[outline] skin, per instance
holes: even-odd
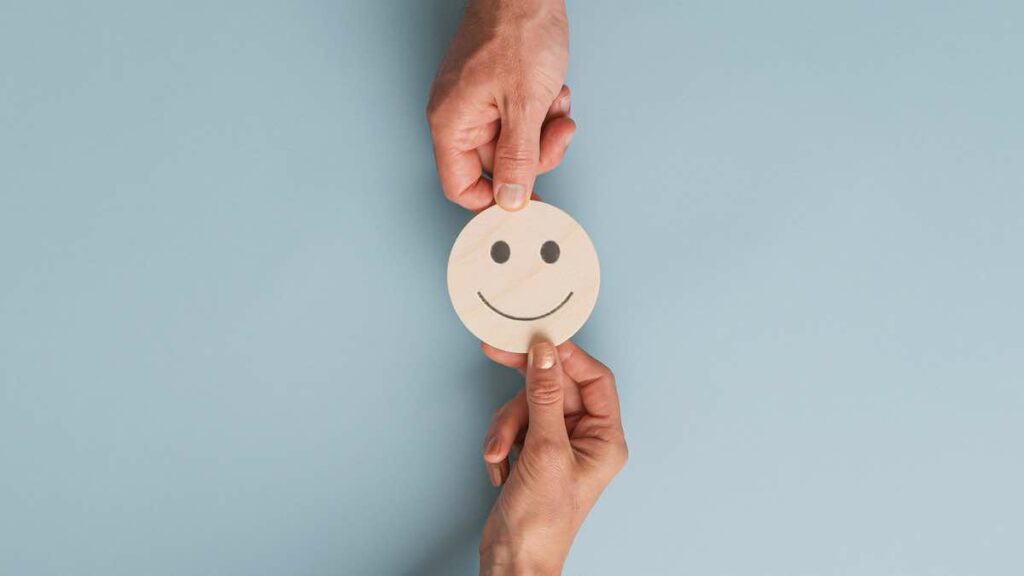
[[[570,91],[564,84],[568,60],[568,25],[563,0],[469,0],[461,22],[436,75],[431,91],[427,112],[441,186],[447,198],[471,211],[479,211],[496,202],[508,211],[522,209],[531,197],[536,176],[559,165],[577,127],[570,117]]]
[[[483,458],[493,485],[503,487],[487,519],[480,544],[481,574],[559,574],[577,531],[604,489],[625,464],[628,453],[621,422],[619,402],[614,377],[607,368],[570,341],[557,347],[540,341],[532,347],[528,355],[505,352],[483,344],[484,354],[497,363],[519,370],[525,377],[525,388],[496,412],[484,441]],[[522,445],[514,466],[510,465],[509,456],[514,447]]]
[[[570,116],[571,94],[564,82],[568,60],[568,28],[564,0],[469,0],[462,20],[437,73],[431,89],[427,113],[440,181],[445,197],[471,211],[480,211],[495,203],[507,210],[521,210],[534,195],[535,176],[555,168],[562,160],[577,126]],[[480,574],[559,574],[578,529],[608,483],[626,463],[627,455],[614,377],[606,367],[569,341],[558,347],[538,341],[527,355],[505,352],[483,344],[483,353],[497,363],[519,370],[525,377],[525,388],[496,412],[484,441],[484,460],[492,484],[503,487],[486,521],[480,544]],[[514,449],[520,452],[513,467],[509,458]]]

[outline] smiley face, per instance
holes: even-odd
[[[448,268],[448,291],[458,317],[476,337],[497,348],[512,352],[526,352],[534,341],[542,338],[558,344],[568,340],[588,318],[597,300],[600,280],[599,263],[592,242],[580,225],[563,211],[539,201],[531,201],[524,209],[511,213],[495,205],[474,217],[458,236],[450,254]]]

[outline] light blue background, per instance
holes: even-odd
[[[467,574],[475,570],[478,532],[493,496],[477,453],[490,413],[519,386],[516,376],[487,363],[449,308],[444,281],[447,250],[467,216],[439,195],[423,113],[429,80],[460,13],[458,0],[181,1],[5,1],[0,9],[0,574],[192,575]],[[583,527],[566,570],[570,574],[837,575],[1024,574],[1024,305],[1024,34],[1021,2],[720,0],[626,2],[578,0],[571,5],[573,112],[581,127],[566,162],[538,188],[587,227],[603,260],[602,300],[578,340],[617,371],[632,459]]]

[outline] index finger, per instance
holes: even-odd
[[[483,169],[480,157],[475,149],[466,151],[435,145],[435,159],[442,188],[446,197],[457,204],[471,211],[479,211],[489,206],[494,200],[491,182],[483,174]]]
[[[592,357],[572,342],[568,341],[559,346],[561,354],[563,370],[578,385],[583,406],[590,415],[615,419],[620,419],[620,405],[613,373],[603,364]]]
[[[427,117],[433,143],[433,149],[440,182],[445,195],[450,200],[472,211],[479,211],[494,203],[492,183],[483,173],[483,164],[477,149],[483,144],[494,139],[499,129],[497,108],[478,93],[467,93],[460,96],[441,99],[433,96],[428,107]]]

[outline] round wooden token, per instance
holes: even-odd
[[[597,300],[600,280],[599,262],[592,242],[581,226],[565,212],[541,201],[530,201],[524,209],[512,213],[495,205],[474,217],[459,234],[451,251],[448,266],[448,291],[456,313],[468,330],[481,340],[499,349],[512,352],[526,352],[533,342],[543,338],[557,345],[569,339],[587,320]]]

